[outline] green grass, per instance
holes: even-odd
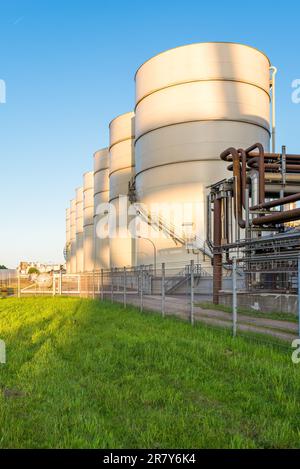
[[[246,308],[244,307],[238,307],[237,310],[238,313],[253,317],[271,319],[275,320],[279,320],[293,322],[297,323],[298,321],[297,315],[292,313],[276,312],[264,312]],[[232,314],[232,307],[220,304],[216,305],[211,302],[199,302],[195,304],[203,309],[208,309],[220,311]]]
[[[242,337],[233,339],[227,331],[209,328],[199,324],[193,328],[187,323],[171,318],[163,319],[157,314],[140,313],[130,306],[125,311],[121,305],[69,298],[25,298],[0,300],[0,336],[7,344],[7,364],[0,367],[0,448],[7,448],[176,448],[209,448],[300,447],[300,366],[292,363],[290,350],[254,343]]]

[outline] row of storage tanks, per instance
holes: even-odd
[[[154,204],[166,204],[174,217],[179,228],[185,225],[192,226],[192,230],[201,240],[206,238],[206,200],[207,186],[228,176],[225,163],[220,160],[219,155],[226,147],[245,148],[260,141],[268,152],[270,141],[270,61],[262,52],[249,46],[232,43],[197,43],[168,50],[146,61],[135,74],[136,98],[134,111],[123,114],[112,120],[109,126],[109,147],[95,152],[93,170],[84,174],[82,187],[78,188],[67,211],[66,228],[66,239],[70,254],[67,261],[67,272],[74,273],[125,266],[153,264],[153,244],[147,239],[135,238],[128,230],[128,220],[123,220],[122,213],[130,203],[128,197],[128,185],[131,180],[135,182],[136,200],[151,211]],[[185,246],[176,244],[163,233],[150,232],[149,236],[156,248],[158,262],[186,261],[195,255],[188,253]],[[115,210],[119,224],[118,236],[99,237],[99,222],[104,215],[98,213],[97,207],[103,203],[110,203],[110,212]],[[177,208],[185,205],[191,207],[191,203],[198,209],[187,214]],[[121,203],[119,196],[123,196]]]

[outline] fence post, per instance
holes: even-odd
[[[56,278],[54,272],[53,275],[53,283],[52,296],[55,296],[56,292]]]
[[[114,294],[113,287],[114,289],[113,280],[113,269],[112,267],[110,271],[111,279],[111,302],[113,302],[114,298]]]
[[[300,339],[300,255],[298,258],[298,335]]]
[[[104,273],[102,268],[101,270],[101,299],[103,302],[104,298]]]
[[[126,271],[126,267],[124,267],[123,272],[124,270],[123,284],[124,288],[123,299],[124,308],[126,308],[126,290],[127,286]]]
[[[143,266],[141,266],[140,271],[140,310],[142,313],[143,309]]]
[[[190,276],[190,297],[191,302],[190,309],[190,317],[191,325],[194,325],[194,260],[191,260],[190,265],[190,271],[191,269]]]
[[[92,296],[94,300],[95,298],[95,272],[93,269],[92,276]]]
[[[237,275],[236,277],[237,271],[237,266],[236,259],[234,256],[232,267],[233,265],[232,278],[232,310],[233,330],[233,337],[236,337],[237,329]]]
[[[162,303],[161,301],[162,316],[165,317],[165,263],[162,263],[162,267],[161,282],[161,297]]]
[[[61,297],[62,293],[62,272],[60,269],[59,278],[59,294]]]
[[[19,299],[21,296],[21,287],[20,276],[20,272],[18,271],[17,287],[18,293],[17,291],[18,297]]]

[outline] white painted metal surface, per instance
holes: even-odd
[[[106,210],[107,212],[107,205],[109,201],[109,152],[107,147],[94,153],[94,233],[95,265],[95,270],[105,269],[109,269],[109,240],[107,226],[108,228]]]
[[[70,208],[69,206],[66,210],[66,245],[68,252],[67,251],[66,268],[66,272],[69,273],[70,273],[70,258],[71,238],[71,233],[70,214]]]
[[[134,113],[130,112],[119,116],[112,120],[110,124],[109,172],[109,198],[111,205],[111,213],[109,218],[110,240],[110,266],[114,267],[131,266],[133,262],[134,242],[128,231],[128,227],[127,220],[123,220],[122,214],[126,214],[128,207],[128,184],[134,174]],[[116,232],[114,229],[114,219],[116,222]],[[119,197],[123,195],[121,203]]]
[[[269,151],[270,129],[269,59],[262,53],[251,47],[239,44],[223,43],[198,43],[166,51],[150,59],[140,67],[136,75],[135,141],[136,187],[137,198],[151,210],[152,204],[167,204],[164,216],[184,232],[186,228],[201,239],[206,239],[205,205],[207,186],[228,176],[225,163],[220,160],[219,155],[226,148],[231,146],[245,148],[259,141]],[[194,257],[193,252],[189,255],[184,247],[178,246],[171,240],[152,232],[158,253],[158,262],[184,261]],[[152,262],[153,256],[151,245],[144,240],[139,240],[137,264],[148,264]]]
[[[81,187],[76,189],[76,269],[77,273],[83,272],[84,268],[84,264],[83,241],[83,187]]]
[[[76,200],[75,198],[71,200],[70,205],[70,240],[71,244],[70,253],[70,273],[74,274],[75,272],[76,274]]]
[[[86,172],[83,176],[83,253],[84,263],[83,268],[84,272],[89,272],[93,271],[94,267],[94,225],[93,221],[94,217],[94,175],[93,171],[89,171],[91,172]]]

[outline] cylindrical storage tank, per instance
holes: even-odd
[[[76,267],[77,273],[81,273],[84,269],[83,240],[83,187],[81,187],[76,189]]]
[[[109,223],[110,251],[110,266],[114,267],[131,266],[134,262],[134,241],[128,229],[128,225],[130,222],[128,215],[129,202],[128,197],[128,185],[134,174],[134,113],[130,112],[119,116],[112,120],[110,124],[109,173],[109,200],[110,204]]]
[[[137,199],[146,205],[148,211],[152,211],[153,204],[166,204],[169,208],[164,207],[163,212],[168,221],[177,220],[174,223],[184,238],[197,234],[199,241],[206,239],[205,197],[208,185],[221,180],[229,175],[225,163],[219,159],[220,152],[229,147],[246,148],[257,142],[261,142],[267,152],[269,148],[270,133],[269,118],[270,99],[269,88],[269,59],[261,52],[246,45],[230,43],[197,43],[166,51],[150,59],[139,68],[136,75],[135,143],[136,179],[135,177]],[[162,235],[155,240],[159,262],[186,260],[187,248],[178,246],[170,239],[164,239]],[[153,247],[146,241],[140,240],[138,244],[138,264],[153,263]]]
[[[71,251],[70,253],[71,247],[71,226],[70,221],[71,223],[70,216],[70,208],[69,206],[66,210],[66,272],[69,273],[70,273],[70,259]]]
[[[75,198],[71,200],[70,207],[70,244],[71,242],[70,251],[70,273],[74,274],[77,272],[76,263],[76,200]]]
[[[94,210],[94,178],[93,171],[85,173],[83,177],[83,236],[84,270],[86,272],[92,272],[94,269],[94,226],[93,222]]]
[[[107,147],[94,153],[94,240],[95,270],[108,269],[110,265],[109,262],[109,252],[108,219],[107,215],[109,198],[109,152]]]

